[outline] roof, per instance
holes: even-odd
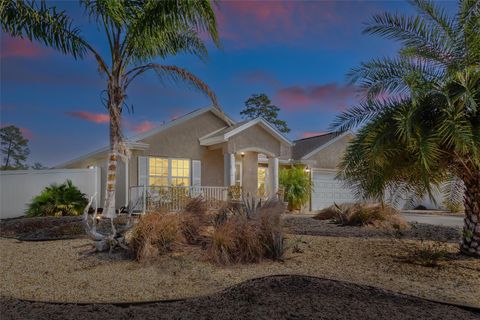
[[[235,121],[230,118],[222,111],[217,108],[211,106],[209,107],[197,109],[160,126],[154,128],[146,132],[139,134],[128,139],[127,138],[125,142],[130,148],[135,149],[139,149],[148,148],[148,144],[142,143],[140,141],[146,138],[161,132],[174,126],[183,123],[200,115],[209,111],[212,112],[220,118],[224,120],[229,126],[235,125]],[[109,146],[105,146],[76,158],[71,160],[55,166],[54,168],[60,168],[71,164],[77,162],[82,161],[89,158],[105,152],[109,150]]]
[[[237,123],[234,125],[229,127],[225,127],[219,130],[209,134],[199,139],[201,145],[208,146],[224,142],[228,140],[231,137],[255,125],[260,125],[276,138],[281,141],[289,145],[293,145],[293,143],[288,139],[273,126],[261,117],[252,120],[244,121]]]
[[[319,151],[323,148],[332,143],[338,139],[351,132],[341,133],[336,132],[328,133],[306,138],[297,140],[294,141],[294,145],[292,149],[292,159],[304,159]]]

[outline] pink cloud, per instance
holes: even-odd
[[[133,124],[129,122],[125,122],[126,127],[132,131],[136,133],[141,133],[146,132],[156,127],[156,124],[152,122],[147,120],[142,122]]]
[[[47,55],[47,50],[33,43],[27,39],[15,38],[6,35],[1,37],[1,44],[0,57],[3,58],[13,57],[32,58],[43,56]]]
[[[308,44],[313,39],[320,41],[328,39],[330,45],[342,45],[343,42],[338,39],[340,35],[352,36],[357,33],[362,21],[375,9],[373,5],[369,3],[322,1],[224,1],[220,2],[217,11],[220,38],[229,42],[229,48],[239,48],[254,47],[260,44],[282,43],[288,45],[297,45]],[[309,41],[301,41],[309,38]]]
[[[326,134],[328,132],[322,131],[308,131],[306,132],[302,132],[301,134],[301,138],[308,138],[312,137]]]
[[[105,113],[94,113],[86,111],[75,111],[71,112],[66,113],[73,117],[77,118],[91,122],[100,124],[109,122],[109,115]]]
[[[29,129],[25,127],[21,127],[19,128],[24,137],[25,137],[30,140],[34,139],[34,135],[32,131]]]
[[[356,87],[349,85],[340,85],[333,83],[328,84],[304,86],[293,86],[280,89],[275,95],[275,99],[279,105],[287,110],[301,109],[305,109],[314,105],[322,106],[330,108],[343,110],[346,106],[355,100],[356,92]]]

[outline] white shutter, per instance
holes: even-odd
[[[199,160],[192,160],[192,186],[201,186],[201,161]]]
[[[138,185],[140,186],[144,186],[142,185],[148,186],[148,178],[147,174],[148,170],[148,157],[140,156],[138,156],[138,177],[137,175],[138,181]]]

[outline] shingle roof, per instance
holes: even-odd
[[[339,133],[333,132],[334,133],[329,133],[315,136],[307,138],[296,140],[294,141],[294,145],[292,149],[292,159],[298,160],[323,145],[340,135]]]
[[[242,122],[238,122],[231,126],[227,127],[226,127],[223,129],[214,133],[215,134],[208,135],[209,138],[220,136],[222,136],[227,133],[231,131],[248,122],[249,121],[240,121]]]

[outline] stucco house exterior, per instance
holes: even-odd
[[[278,173],[281,166],[302,165],[310,172],[314,186],[309,209],[316,210],[337,202],[353,202],[353,194],[334,178],[337,166],[352,134],[346,133],[340,135],[332,133],[294,141],[288,139],[273,126],[261,118],[247,121],[237,122],[216,108],[208,107],[196,110],[150,131],[128,139],[126,143],[131,153],[130,157],[119,162],[117,172],[116,199],[117,207],[128,206],[143,186],[166,186],[177,185],[208,189],[241,186],[243,192],[254,194],[260,189],[267,195],[278,192]],[[103,203],[105,185],[108,147],[105,147],[57,166],[57,168],[85,168],[98,167],[102,169],[100,203]]]

